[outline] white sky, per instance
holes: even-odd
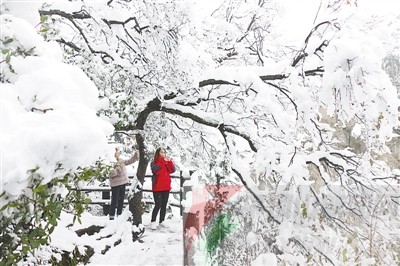
[[[400,1],[396,0],[357,0],[357,3],[360,8],[364,8],[376,14],[386,14],[390,13],[400,15]]]

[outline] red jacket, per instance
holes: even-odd
[[[153,173],[152,188],[153,192],[170,191],[171,189],[171,179],[170,174],[174,172],[175,170],[175,166],[173,162],[171,161],[166,161],[161,157],[156,161],[152,161],[151,164],[151,169]]]

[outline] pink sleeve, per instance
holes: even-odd
[[[133,156],[129,159],[125,161],[124,162],[125,165],[129,165],[135,163],[137,160],[138,162],[139,156],[139,155],[138,151],[136,151]]]
[[[117,167],[110,172],[109,177],[113,178],[114,177],[118,176],[121,172],[121,168],[119,166]]]

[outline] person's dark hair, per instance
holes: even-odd
[[[163,147],[161,147],[157,148],[157,149],[154,156],[154,161],[158,160],[158,159],[160,156],[160,152],[165,149],[161,148]]]

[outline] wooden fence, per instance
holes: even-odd
[[[93,200],[91,196],[92,201],[88,204],[95,205],[99,205],[103,207],[103,214],[108,216],[111,201],[110,196],[111,192],[111,188],[108,186],[88,186],[78,189],[78,191],[89,193],[101,192],[102,196],[101,199],[97,199]],[[183,188],[183,184],[185,181],[190,179],[190,177],[184,177],[181,170],[179,176],[175,175],[171,175],[171,179],[180,179],[180,185],[179,190],[171,190],[170,193],[173,194],[179,194],[179,204],[169,203],[170,206],[177,207],[181,208],[180,209],[181,216],[183,212],[182,201],[184,198],[184,193]],[[140,189],[144,193],[152,193],[152,190],[146,189]],[[155,204],[152,200],[150,201],[145,201],[146,204]],[[124,199],[124,205],[128,205],[128,199]],[[145,178],[151,178],[151,175],[145,175]],[[133,176],[129,176],[129,179],[133,179]],[[127,186],[131,185],[129,182]]]

